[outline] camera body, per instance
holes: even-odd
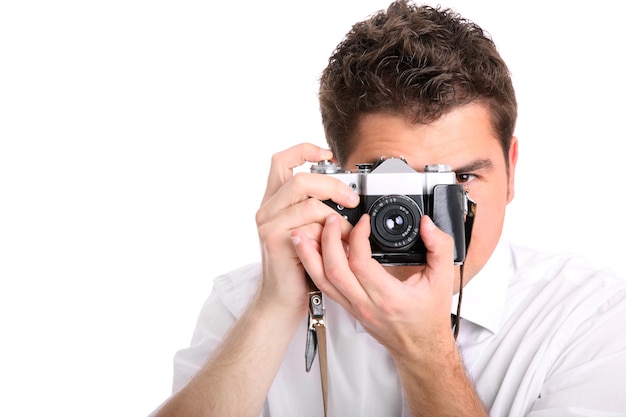
[[[471,232],[475,205],[469,198],[462,185],[457,183],[456,175],[448,165],[441,164],[427,165],[422,173],[410,167],[403,158],[382,158],[376,163],[357,164],[357,172],[344,171],[337,165],[328,161],[322,161],[311,166],[311,172],[332,176],[349,185],[360,197],[360,204],[354,208],[346,208],[329,200],[323,201],[354,225],[364,213],[369,214],[371,230],[370,239],[372,257],[382,264],[395,265],[420,265],[426,263],[426,250],[419,233],[421,216],[429,215],[436,225],[453,238],[455,251],[454,256],[455,265],[464,263]],[[466,222],[468,215],[473,217]]]

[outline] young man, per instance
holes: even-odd
[[[506,206],[513,199],[518,143],[513,135],[517,109],[509,73],[493,43],[479,27],[452,12],[398,1],[369,19],[354,26],[332,56],[320,82],[321,111],[330,151],[305,143],[274,155],[263,201],[256,215],[262,254],[262,264],[243,267],[215,280],[214,288],[201,313],[191,347],[177,353],[173,396],[154,413],[159,416],[323,416],[441,416],[589,416],[626,415],[623,371],[626,367],[626,281],[594,270],[577,258],[552,257],[508,244],[501,236]],[[448,164],[478,209],[463,270],[455,263],[453,238],[436,227],[428,215],[421,216],[418,230],[426,250],[426,265],[385,266],[373,259],[370,244],[371,216],[365,213],[353,227],[322,200],[331,200],[349,209],[358,206],[360,198],[346,183],[330,175],[291,172],[295,166],[333,159],[346,169],[382,158],[404,158],[417,172],[432,164]],[[327,375],[316,366],[306,373],[304,356],[308,328],[309,286],[305,270],[324,296],[326,340],[319,340],[327,359]],[[457,339],[452,332],[450,314],[457,312],[461,287],[463,299]]]

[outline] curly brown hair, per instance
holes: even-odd
[[[481,103],[489,109],[495,134],[499,138],[506,160],[517,117],[517,104],[509,70],[500,55],[491,37],[477,25],[449,9],[411,4],[406,0],[393,1],[386,11],[380,11],[364,21],[355,24],[335,50],[321,76],[319,94],[321,114],[327,141],[339,163],[343,163],[357,145],[351,136],[361,115],[371,113],[384,113],[403,116],[414,123],[430,123],[457,107],[473,102]]]

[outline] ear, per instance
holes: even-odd
[[[518,139],[514,135],[511,139],[511,142],[508,154],[508,187],[507,204],[513,200],[515,187],[515,174],[516,166],[518,158]]]

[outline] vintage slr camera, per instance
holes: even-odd
[[[438,227],[453,237],[455,249],[454,262],[461,265],[465,260],[475,212],[475,203],[471,201],[461,185],[456,182],[456,174],[446,164],[427,165],[423,174],[411,168],[403,158],[382,158],[376,163],[357,164],[357,172],[345,171],[332,162],[322,161],[311,166],[311,172],[329,175],[339,179],[354,189],[361,198],[359,206],[355,208],[346,208],[329,200],[323,202],[344,216],[353,226],[365,212],[371,216],[371,230],[370,241],[373,258],[382,264],[397,265],[417,265],[426,263],[426,250],[419,234],[420,220],[423,215],[429,215]]]

